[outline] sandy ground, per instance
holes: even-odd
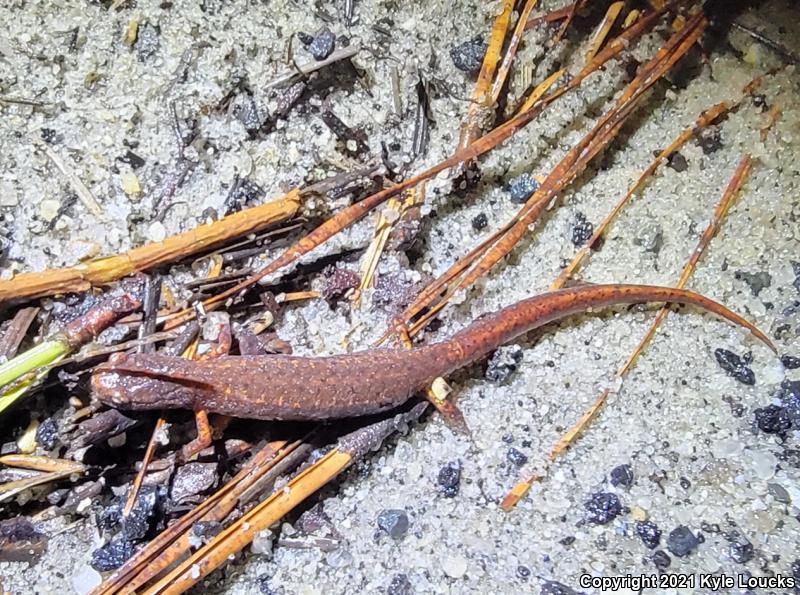
[[[473,437],[456,436],[433,414],[406,436],[395,438],[323,494],[321,506],[341,540],[335,551],[276,547],[266,554],[249,552],[205,583],[202,593],[483,593],[600,591],[580,586],[580,576],[654,575],[669,559],[668,573],[770,576],[800,574],[800,418],[784,438],[757,429],[754,410],[777,403],[781,382],[800,378],[741,330],[692,309],[670,315],[657,337],[586,434],[510,514],[497,506],[523,468],[539,470],[554,442],[592,403],[647,328],[653,312],[637,309],[580,316],[519,341],[523,359],[503,383],[485,379],[485,365],[472,366],[451,379]],[[0,209],[9,244],[2,275],[72,263],[89,253],[109,254],[192,227],[222,205],[235,175],[249,176],[273,198],[289,187],[360,165],[344,153],[315,110],[325,101],[347,125],[364,128],[373,158],[385,141],[395,162],[411,162],[417,71],[433,82],[431,142],[410,167],[418,172],[451,152],[473,82],[451,64],[449,47],[488,31],[498,2],[356,2],[353,24],[343,24],[342,3],[142,1],[109,12],[105,2],[13,2],[0,8],[0,97],[35,99],[39,106],[0,103]],[[763,90],[767,104],[781,103],[782,117],[761,142],[762,107],[748,101],[719,126],[721,149],[708,153],[693,141],[681,150],[687,167],[664,167],[624,212],[581,276],[587,281],[674,284],[742,154],[750,151],[756,160],[751,176],[688,286],[741,312],[776,339],[780,352],[800,356],[799,261],[800,106],[797,75],[790,69],[770,79]],[[571,238],[578,212],[596,224],[659,150],[704,109],[737,93],[750,78],[782,61],[736,30],[685,88],[658,86],[610,150],[566,192],[561,203],[486,280],[443,314],[443,324],[428,340],[460,328],[481,313],[544,290],[575,251]],[[545,173],[590,126],[621,83],[624,72],[614,64],[481,162],[483,181],[464,196],[448,195],[446,179],[430,184],[427,214],[413,271],[404,255],[388,255],[380,273],[402,271],[411,282],[422,273],[438,274],[516,211],[504,184],[522,172]],[[365,72],[364,84],[331,88],[305,108],[295,110],[263,139],[252,140],[236,116],[207,113],[229,91],[232,77],[244,76],[256,99],[271,106],[263,88],[285,70],[289,34],[321,28],[326,13],[333,32],[363,46],[354,63]],[[92,521],[58,519],[45,528],[56,534],[38,565],[0,564],[2,589],[15,593],[69,592],[86,581],[87,560],[99,543]],[[386,312],[315,301],[289,310],[278,332],[302,354],[334,353],[366,346],[385,328]],[[153,220],[159,189],[176,170],[176,148],[169,115],[172,100],[181,118],[194,117],[207,145],[188,149],[201,163],[187,175],[162,223]],[[771,1],[741,19],[800,51],[798,15],[787,2]],[[107,219],[88,213],[41,148],[47,143],[102,203]],[[549,33],[533,31],[520,57],[532,62],[534,80],[542,79],[568,51],[543,57]],[[755,385],[744,385],[725,373],[713,357],[716,348],[751,354]],[[592,523],[586,503],[596,493],[616,494],[623,510],[605,524]],[[366,246],[374,219],[369,218],[321,252]],[[410,523],[407,533],[392,539],[376,522],[387,508],[405,511]],[[682,525],[704,540],[685,557],[675,555],[667,536]],[[646,548],[635,527],[645,516],[663,532],[656,550]],[[450,498],[438,480],[447,465],[460,465],[461,481]],[[129,149],[145,160],[135,171],[142,192],[130,191],[132,166],[119,159]],[[393,111],[390,66],[398,66],[402,111]],[[611,469],[630,464],[632,485],[611,485]],[[655,35],[630,50],[640,60],[658,47]],[[123,40],[131,20],[139,21],[139,42],[132,49]],[[481,213],[489,227],[476,232],[471,223]],[[298,62],[312,59],[295,40]],[[283,538],[296,530],[284,524]]]

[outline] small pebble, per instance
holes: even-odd
[[[508,182],[508,189],[511,201],[516,204],[522,204],[526,202],[534,192],[538,189],[540,185],[530,173],[524,173]]]
[[[160,221],[156,221],[151,223],[148,227],[147,232],[147,237],[149,241],[154,242],[159,242],[165,239],[167,234],[164,226]]]
[[[394,509],[385,509],[378,514],[377,521],[377,526],[391,537],[396,540],[402,539],[408,531],[409,525],[409,519],[407,514],[404,510]]]
[[[467,570],[467,560],[460,554],[446,555],[442,561],[443,569],[446,575],[454,579],[458,579],[463,577]]]
[[[141,186],[137,175],[132,172],[127,172],[121,175],[121,186],[124,193],[130,197],[138,197],[141,193]]]
[[[762,431],[769,434],[782,434],[791,428],[792,424],[791,420],[785,408],[774,404],[763,408],[756,409],[754,412],[755,421],[758,428]]]
[[[661,531],[656,524],[651,521],[636,522],[636,531],[645,546],[649,549],[654,549],[660,544]]]
[[[571,241],[575,246],[579,247],[586,243],[592,236],[594,231],[593,224],[585,219],[585,215],[579,212],[577,212],[575,216],[575,220],[571,230]]]
[[[664,569],[668,568],[671,564],[671,558],[667,553],[662,550],[657,550],[653,555],[652,559],[656,567],[660,569]]]
[[[686,158],[679,152],[674,152],[669,156],[668,161],[668,167],[679,173],[686,171],[689,167]]]
[[[134,47],[140,60],[144,62],[151,57],[158,51],[160,43],[160,32],[158,28],[148,23],[139,26],[135,44]]]
[[[648,223],[640,227],[637,231],[633,241],[635,245],[641,246],[647,252],[655,254],[659,253],[663,244],[663,232],[661,226],[656,223]]]
[[[794,381],[785,380],[781,385],[780,391],[778,395],[781,404],[786,410],[788,416],[792,424],[796,428],[800,428],[800,380]]]
[[[769,483],[768,486],[768,491],[775,499],[778,502],[786,504],[790,504],[792,501],[790,496],[788,492],[784,487],[779,484],[775,483]]]
[[[329,57],[333,51],[335,46],[335,36],[326,26],[315,33],[313,39],[308,47],[309,51],[316,60],[323,60]]]
[[[394,575],[387,589],[387,595],[413,595],[414,591],[413,587],[407,575],[402,573]]]
[[[48,418],[40,424],[36,431],[36,442],[46,450],[52,450],[56,446],[58,439],[58,428],[54,419]]]
[[[610,481],[612,485],[616,487],[621,486],[629,489],[634,484],[634,477],[632,469],[629,464],[623,464],[612,469],[610,473]]]
[[[58,216],[61,205],[59,201],[52,199],[44,199],[39,205],[39,215],[42,220],[49,223],[53,221]]]
[[[481,231],[487,227],[488,223],[488,216],[484,213],[480,213],[473,218],[471,223],[473,229],[477,232]]]
[[[505,382],[518,367],[523,358],[524,354],[519,344],[499,347],[494,353],[489,360],[485,376],[487,380],[499,384]]]
[[[296,36],[303,45],[306,46],[310,45],[313,41],[313,36],[303,31],[297,31]]]
[[[275,533],[269,529],[263,529],[254,535],[251,545],[251,550],[254,554],[267,556],[271,554],[273,549],[275,538]]]
[[[97,571],[104,572],[114,570],[118,568],[134,555],[134,545],[129,541],[121,539],[112,541],[99,548],[92,553],[90,564]]]
[[[795,369],[800,368],[800,358],[788,355],[783,355],[781,358],[781,362],[784,367],[788,369]]]
[[[170,492],[170,496],[176,503],[192,496],[205,492],[210,489],[216,484],[217,478],[217,463],[204,463],[192,462],[178,468],[175,474]]]
[[[522,467],[526,464],[528,460],[527,456],[517,449],[512,447],[507,452],[507,459],[514,465],[518,467]]]
[[[518,565],[516,572],[519,577],[523,579],[527,579],[530,575],[531,573],[530,569],[526,566],[522,565]]]
[[[712,154],[722,148],[723,144],[720,132],[718,128],[707,128],[701,132],[697,139],[697,143],[701,148],[703,153],[706,155]]]
[[[738,280],[744,281],[749,287],[753,295],[757,297],[763,289],[770,287],[772,283],[772,277],[768,272],[764,271],[752,273],[741,271],[737,271],[734,276]]]
[[[688,527],[681,525],[672,530],[667,538],[667,549],[674,555],[680,557],[688,556],[701,542]]]
[[[737,540],[730,544],[729,550],[729,554],[732,560],[740,564],[745,564],[751,560],[755,555],[754,549],[751,543],[743,537],[739,537]]]
[[[475,74],[480,71],[487,48],[486,42],[479,36],[455,46],[450,49],[450,55],[454,65],[458,69],[464,72]]]
[[[792,576],[798,581],[800,581],[800,559],[797,559],[792,563],[791,568]]]
[[[755,385],[755,375],[751,368],[747,366],[740,356],[726,349],[716,348],[714,352],[716,360],[720,366],[726,373],[742,383],[748,385]]]
[[[438,483],[441,489],[442,494],[446,497],[451,498],[455,497],[458,493],[461,479],[461,466],[460,462],[449,462],[440,469],[438,476]]]
[[[593,524],[606,524],[612,521],[620,514],[622,509],[620,501],[616,494],[605,492],[599,492],[592,494],[589,500],[585,502],[584,506],[587,511],[587,521]]]

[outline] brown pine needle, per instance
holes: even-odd
[[[525,4],[518,20],[504,56],[491,87],[490,98],[490,105],[497,101],[504,86],[513,61],[515,57],[520,43],[524,34],[526,25],[529,17],[538,0],[526,0]]]
[[[688,260],[676,285],[679,288],[684,288],[706,248],[717,232],[722,221],[726,215],[733,200],[743,185],[751,168],[752,161],[750,155],[745,155],[740,162],[715,209],[711,220],[698,241],[697,245]],[[610,393],[610,389],[606,388],[572,428],[560,438],[549,454],[547,462],[548,466],[572,444],[591,421],[605,402]],[[649,343],[668,314],[669,308],[665,305],[658,312],[645,334],[631,354],[617,372],[615,378],[620,382]],[[523,496],[527,493],[534,482],[542,478],[540,474],[526,476],[516,484],[502,500],[501,507],[506,512],[510,511]]]
[[[610,5],[603,19],[594,34],[590,43],[589,49],[586,54],[586,60],[588,64],[593,59],[600,49],[624,6],[625,2],[620,0]]]
[[[218,221],[202,225],[194,229],[168,238],[163,241],[147,244],[123,254],[99,259],[67,268],[47,270],[39,273],[22,273],[7,281],[0,281],[0,304],[8,302],[89,290],[93,286],[109,283],[136,272],[143,271],[177,260],[229,241],[235,238],[260,231],[271,225],[293,217],[301,205],[300,192],[296,188],[280,199],[226,216]]]
[[[395,212],[399,216],[392,222],[388,221],[383,212],[379,215],[373,239],[366,251],[362,261],[360,273],[361,278],[359,286],[353,294],[352,301],[356,307],[360,307],[360,299],[364,290],[372,286],[374,275],[387,240],[396,222],[400,221],[410,208],[424,202],[426,184],[424,182],[419,186],[409,190],[404,200],[390,199],[387,203],[387,209]]]
[[[14,467],[47,472],[70,473],[80,473],[84,471],[84,467],[81,463],[71,460],[54,458],[43,456],[39,456],[19,454],[10,454],[8,455],[0,456],[0,464]]]
[[[760,138],[761,142],[765,142],[770,131],[779,118],[782,113],[782,108],[780,104],[776,102],[768,110],[765,115],[764,122],[760,128]]]
[[[159,417],[154,428],[146,449],[145,454],[142,460],[140,469],[136,476],[127,498],[125,506],[123,510],[123,517],[127,517],[133,509],[149,465],[154,455],[158,440],[166,422],[163,417]]]
[[[481,116],[485,109],[490,108],[493,102],[489,101],[491,94],[491,88],[509,25],[515,2],[514,0],[503,0],[503,8],[496,18],[491,32],[488,45],[472,96],[472,100],[468,108],[466,117],[462,123],[457,150],[464,149],[477,139],[480,133]]]
[[[565,69],[563,68],[554,72],[550,75],[533,90],[517,111],[517,113],[522,113],[527,111],[548,92],[553,85],[563,76]]]

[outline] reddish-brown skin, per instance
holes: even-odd
[[[443,342],[411,349],[372,349],[352,354],[314,358],[280,355],[248,356],[229,356],[203,361],[192,361],[177,357],[151,354],[121,355],[98,367],[92,379],[93,392],[98,400],[118,408],[142,410],[173,408],[197,409],[238,417],[277,420],[321,420],[372,414],[396,407],[427,386],[432,380],[473,362],[508,341],[534,328],[593,307],[646,302],[672,302],[699,306],[747,328],[771,347],[769,339],[750,323],[721,305],[696,293],[678,289],[635,285],[588,285],[552,292],[521,301],[497,312],[482,316],[469,326]]]

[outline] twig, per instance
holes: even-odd
[[[144,271],[217,246],[238,237],[263,230],[269,226],[293,217],[301,204],[300,193],[296,188],[279,199],[229,215],[219,220],[157,242],[135,248],[124,254],[103,258],[71,267],[60,269],[51,269],[38,273],[23,273],[7,281],[0,281],[0,304],[34,298],[88,290],[92,287],[114,281],[138,271]]]
[[[339,61],[352,58],[360,51],[361,47],[356,44],[334,51],[328,58],[318,61],[310,61],[301,65],[297,65],[296,69],[281,75],[264,86],[265,90],[288,84],[292,82],[299,77],[306,76]]]

